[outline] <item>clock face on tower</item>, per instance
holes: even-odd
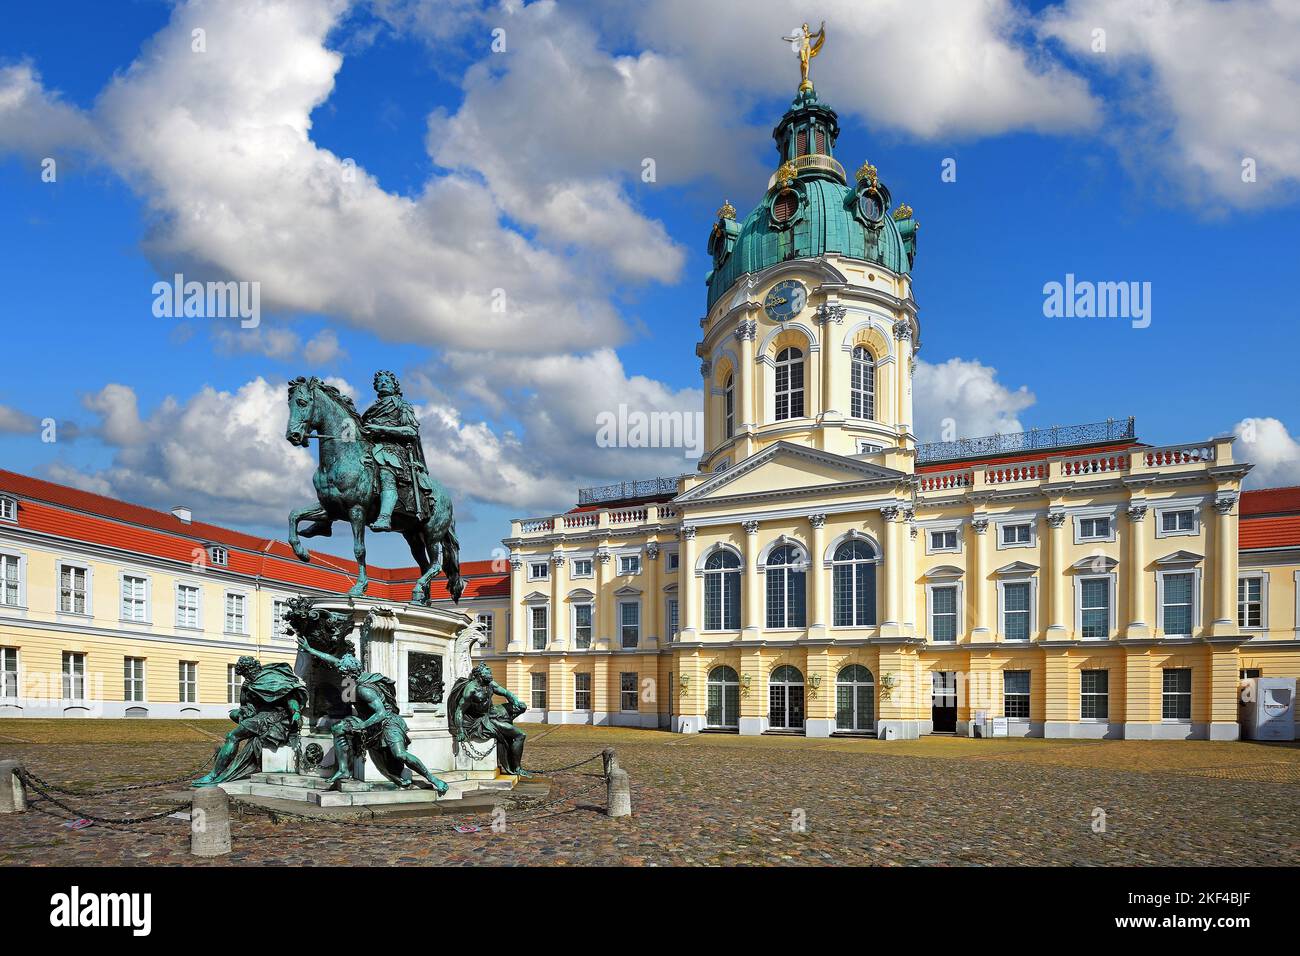
[[[785,280],[774,286],[765,298],[763,307],[768,317],[774,321],[780,322],[792,318],[800,313],[807,303],[807,291],[804,285],[796,280]]]

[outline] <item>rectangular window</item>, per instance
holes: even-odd
[[[0,698],[18,698],[18,652],[16,648],[0,647]]]
[[[930,548],[932,552],[949,551],[956,551],[958,547],[958,535],[956,530],[930,531]]]
[[[1018,523],[1016,524],[1005,524],[1001,526],[1001,541],[1004,546],[1029,544],[1032,540],[1032,526],[1028,523]]]
[[[1080,582],[1080,622],[1081,636],[1086,639],[1104,639],[1110,637],[1110,578],[1084,578]]]
[[[16,521],[16,503],[14,499],[5,497],[0,497],[0,520],[11,521]]]
[[[227,683],[228,703],[235,705],[240,705],[241,692],[243,677],[237,672],[235,664],[227,664]]]
[[[957,637],[957,587],[953,585],[932,587],[931,592],[931,636],[935,642],[954,642]]]
[[[197,703],[197,662],[180,661],[178,666],[179,684],[179,702],[184,703]]]
[[[60,573],[59,611],[67,613],[83,614],[87,613],[87,569],[83,567],[61,565]]]
[[[1003,584],[1003,600],[1004,604],[1003,623],[1003,634],[1007,641],[1027,641],[1030,637],[1030,618],[1031,584],[1027,582],[1008,582]]]
[[[640,555],[622,555],[619,560],[619,573],[622,575],[632,575],[639,574],[641,569]]]
[[[85,657],[84,653],[68,652],[62,652],[62,684],[63,698],[70,700],[80,700],[85,698]]]
[[[1017,719],[1028,719],[1030,715],[1030,671],[1004,671],[1004,717]]]
[[[1191,677],[1192,673],[1190,668],[1168,668],[1163,670],[1162,711],[1162,718],[1174,720],[1191,720]]]
[[[590,648],[593,634],[593,604],[576,604],[574,608],[574,643],[576,648],[583,649]]]
[[[639,645],[640,607],[639,602],[624,602],[619,604],[620,614],[621,646],[626,649],[635,648]]]
[[[1081,670],[1080,675],[1080,719],[1108,719],[1108,670]]]
[[[1101,539],[1108,539],[1110,535],[1110,517],[1104,516],[1102,517],[1087,517],[1078,519],[1079,535],[1080,540]]]
[[[639,709],[638,676],[637,672],[622,672],[620,676],[620,710],[627,712],[634,712]]]
[[[1244,680],[1262,677],[1262,670],[1258,668],[1246,668],[1239,670],[1239,679]]]
[[[17,555],[0,554],[0,603],[9,606],[20,606],[21,595],[20,578],[20,559]]]
[[[1163,589],[1162,628],[1165,634],[1171,636],[1191,636],[1193,627],[1194,573],[1190,572],[1177,572],[1162,575]]]
[[[667,601],[668,637],[670,641],[674,641],[679,629],[679,604],[678,599],[674,598]]]
[[[592,674],[588,673],[574,673],[575,688],[574,709],[580,711],[590,711],[592,690],[591,685]]]
[[[532,650],[544,650],[548,642],[548,609],[544,607],[532,607],[531,612],[531,622]]]
[[[228,566],[228,552],[226,548],[217,546],[213,546],[208,549],[208,554],[211,564],[218,566]]]
[[[124,661],[124,701],[131,702],[143,702],[145,698],[145,659],[140,658],[126,657]]]
[[[532,709],[545,710],[547,705],[546,693],[547,689],[547,674],[534,672],[530,674],[531,684],[531,698],[530,705]]]
[[[1161,533],[1165,534],[1188,533],[1194,532],[1196,524],[1196,515],[1194,509],[1167,510],[1160,512]]]
[[[491,612],[483,612],[476,615],[476,622],[484,637],[487,639],[489,648],[491,646],[494,638],[494,614]]]
[[[292,639],[292,634],[288,624],[287,617],[289,606],[287,601],[274,599],[272,609],[272,638]]]
[[[549,562],[544,561],[540,562],[530,562],[529,567],[529,580],[544,580],[549,578]]]
[[[147,622],[148,618],[147,595],[148,583],[146,578],[127,575],[123,575],[121,579],[121,620],[131,622]]]
[[[1260,576],[1243,577],[1238,580],[1238,623],[1240,628],[1264,628],[1263,598],[1264,594],[1264,578]]]
[[[669,572],[677,571],[679,567],[679,553],[676,551],[671,551],[666,553],[666,567]]]
[[[588,558],[576,559],[573,562],[573,577],[591,577],[593,573],[593,567],[592,560]]]
[[[232,634],[247,634],[246,627],[245,606],[246,600],[245,595],[228,592],[225,596],[225,632]]]
[[[196,629],[200,627],[199,608],[199,601],[200,589],[196,586],[182,584],[177,586],[176,593],[176,626]]]

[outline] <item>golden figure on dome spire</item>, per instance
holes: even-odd
[[[809,69],[811,59],[817,56],[825,41],[825,21],[822,21],[818,34],[812,34],[807,23],[802,24],[802,28],[782,38],[789,43],[800,58],[801,80],[799,92],[813,91],[813,85],[809,78]]]

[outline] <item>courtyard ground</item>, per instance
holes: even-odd
[[[510,810],[503,832],[492,832],[488,816],[404,819],[366,824],[274,820],[252,811],[233,816],[231,855],[208,861],[189,857],[189,824],[170,818],[127,827],[64,828],[69,813],[37,797],[31,812],[0,817],[0,865],[180,864],[206,866],[299,864],[796,865],[1300,865],[1300,746],[1287,744],[1137,741],[989,740],[933,737],[915,741],[676,735],[656,731],[568,726],[523,725],[530,735],[525,765],[544,770],[570,764],[612,745],[632,780],[634,815],[620,820],[606,819],[599,762],[553,777],[553,798],[572,797],[558,806]],[[220,721],[0,720],[0,757],[15,758],[53,785],[74,790],[170,779],[196,769],[230,725]],[[74,809],[106,817],[142,815],[185,800],[184,788],[174,786],[99,796],[62,797]],[[478,823],[476,832],[454,832],[453,824]]]

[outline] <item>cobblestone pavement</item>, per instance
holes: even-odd
[[[1300,747],[1249,743],[926,739],[912,742],[694,736],[609,728],[532,726],[527,763],[536,768],[560,767],[614,745],[633,782],[634,816],[614,821],[603,816],[604,791],[595,764],[554,778],[555,795],[579,795],[544,816],[527,810],[507,814],[505,832],[492,833],[486,815],[477,816],[480,832],[450,833],[446,816],[367,825],[271,820],[253,813],[234,818],[232,854],[209,862],[188,856],[188,823],[172,819],[118,829],[98,825],[74,832],[42,811],[0,817],[0,865],[180,864],[206,866],[299,864],[794,865],[800,864],[943,865],[1300,865],[1300,811],[1294,787],[1300,776]],[[57,744],[15,722],[1,722],[0,756],[15,757],[51,783],[76,788],[171,778],[195,768],[211,751],[213,722],[160,740],[132,739]],[[79,810],[113,818],[163,808],[185,797],[176,787],[110,796],[64,798]],[[1105,814],[1105,832],[1093,832],[1098,809]],[[35,805],[66,819],[67,813],[40,801]],[[134,734],[148,736],[146,722],[135,722]]]

